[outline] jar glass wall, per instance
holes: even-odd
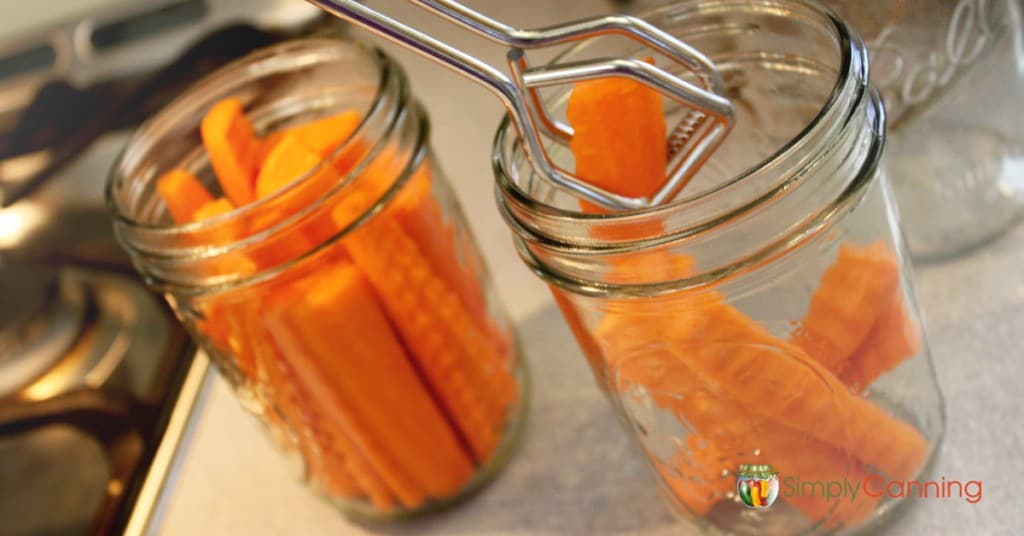
[[[429,148],[427,118],[412,97],[401,69],[376,49],[330,39],[291,42],[258,52],[205,78],[137,131],[114,168],[107,189],[118,237],[146,281],[166,298],[200,346],[212,357],[247,407],[265,422],[281,446],[301,454],[310,483],[349,514],[389,519],[428,510],[465,496],[501,467],[519,425],[526,385],[514,334],[491,289],[488,275],[453,195]],[[248,143],[260,160],[254,200],[203,220],[179,221],[161,184],[171,169],[194,175],[213,196],[235,199],[223,185],[224,166],[214,162],[206,118],[226,99],[238,99],[244,118],[234,118],[232,141],[239,145],[239,121],[251,120],[256,138]],[[349,133],[336,125],[351,117]]]
[[[913,0],[899,3],[828,0],[867,41],[872,63],[872,81],[880,90],[890,114],[887,166],[901,212],[910,250],[915,257],[932,259],[955,256],[987,243],[1019,221],[1024,205],[1024,111],[1017,96],[1024,90],[1024,5],[1018,0]]]
[[[898,502],[878,494],[881,482],[915,480],[925,471],[943,432],[944,416],[892,195],[881,167],[885,117],[878,94],[869,88],[866,55],[862,44],[837,17],[814,1],[677,2],[645,16],[707,55],[719,66],[737,113],[735,129],[674,204],[648,210],[607,214],[584,213],[575,199],[534,176],[508,124],[499,129],[494,156],[499,202],[524,262],[548,283],[599,382],[660,478],[664,492],[681,516],[703,530],[748,534],[835,531],[866,527]],[[585,56],[643,55],[630,43],[611,37],[575,48],[557,62]],[[775,504],[750,504],[750,477],[739,473],[741,467],[767,466],[757,474],[777,474]],[[567,169],[573,169],[571,153],[552,144],[549,151]],[[666,104],[667,123],[672,126],[686,110]],[[564,106],[567,92],[548,95],[557,115]],[[869,487],[864,494],[839,496],[845,484]]]

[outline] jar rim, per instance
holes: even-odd
[[[250,274],[230,274],[202,283],[189,283],[142,270],[150,286],[159,290],[172,290],[180,295],[199,296],[259,284],[320,253],[329,244],[357,228],[389,202],[406,183],[414,170],[425,160],[429,143],[429,122],[424,112],[411,98],[406,78],[400,66],[377,47],[350,40],[319,38],[306,38],[278,44],[255,51],[218,69],[199,80],[135,131],[115,160],[106,183],[106,204],[113,217],[115,235],[137,265],[158,264],[169,269],[210,260],[255,246],[324,207],[338,195],[343,195],[381,153],[386,143],[408,124],[417,125],[408,133],[410,150],[390,185],[363,213],[334,234],[293,257]],[[140,163],[167,131],[200,102],[211,101],[211,96],[225,93],[225,88],[241,88],[267,74],[284,73],[296,67],[280,63],[298,55],[309,54],[308,65],[342,60],[353,51],[376,70],[376,80],[369,83],[372,92],[359,123],[343,144],[334,150],[335,158],[363,138],[371,141],[360,149],[360,160],[319,197],[295,212],[251,233],[222,245],[167,247],[163,243],[192,233],[209,232],[238,219],[250,218],[261,209],[280,200],[331,164],[333,157],[328,157],[272,194],[218,216],[181,225],[152,223],[128,213],[145,215],[146,210],[133,207],[146,201],[131,200],[121,207],[118,181],[151,180],[155,174],[141,176]],[[137,152],[134,162],[126,157],[129,151]]]
[[[492,146],[492,170],[496,179],[495,193],[500,211],[518,237],[553,251],[595,251],[603,254],[632,251],[699,233],[746,215],[787,192],[793,186],[782,180],[763,195],[709,221],[687,226],[647,239],[626,238],[618,239],[615,233],[585,233],[579,236],[546,233],[522,221],[519,215],[523,213],[560,222],[571,222],[585,225],[640,225],[683,213],[702,203],[729,194],[733,188],[794,157],[812,137],[837,125],[847,125],[859,102],[869,93],[867,52],[865,46],[838,15],[827,6],[805,0],[783,0],[782,4],[791,4],[813,14],[833,31],[838,44],[839,58],[836,80],[818,112],[803,129],[770,155],[741,173],[711,188],[662,206],[612,213],[590,213],[560,208],[536,199],[521,188],[513,177],[518,140],[508,114],[504,116],[496,132]],[[652,18],[683,8],[678,2],[638,14],[642,18]],[[754,7],[750,1],[715,4],[719,10]],[[552,59],[554,64],[578,50],[578,45]],[[877,166],[867,165],[860,170],[860,174],[868,173]],[[762,7],[766,9],[777,7],[778,2],[773,1]],[[693,10],[705,7],[694,4],[687,9]]]
[[[247,81],[265,75],[267,66],[299,53],[332,50],[336,52],[355,50],[363,51],[380,71],[373,100],[356,127],[343,144],[335,150],[334,155],[343,152],[362,134],[373,116],[382,112],[387,86],[396,74],[395,65],[381,49],[351,40],[320,38],[305,38],[276,44],[256,50],[221,67],[199,79],[184,92],[147,120],[133,132],[112,164],[105,187],[105,201],[108,211],[113,214],[114,224],[125,226],[157,235],[199,231],[217,226],[225,221],[251,214],[285,195],[307,178],[315,175],[328,163],[327,159],[296,178],[288,185],[271,194],[223,214],[199,221],[171,225],[149,222],[130,216],[120,204],[114,190],[118,178],[130,174],[123,171],[129,149],[148,138],[153,138],[166,124],[173,123],[181,113],[193,106],[197,95],[212,94],[226,82],[242,85]],[[279,223],[245,239],[258,237],[289,222],[301,213],[284,219]],[[350,172],[327,195],[348,183],[355,174]]]

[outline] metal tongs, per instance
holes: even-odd
[[[624,15],[613,15],[586,19],[541,29],[527,30],[511,27],[451,0],[407,0],[470,31],[509,47],[507,74],[464,52],[353,0],[307,0],[329,13],[357,24],[439,63],[488,88],[500,98],[521,138],[527,159],[537,174],[554,185],[580,198],[611,209],[628,210],[660,206],[672,200],[722,142],[733,125],[733,106],[723,95],[723,82],[715,65],[701,53],[643,19]],[[686,107],[688,111],[667,139],[669,160],[665,185],[648,198],[623,196],[592,185],[556,165],[547,152],[541,136],[566,144],[573,136],[571,126],[551,118],[536,89],[610,76],[626,77],[643,83]],[[527,65],[525,50],[580,41],[607,34],[619,34],[633,39],[666,56],[694,74],[701,86],[686,81],[652,64],[633,58],[606,58],[534,67]]]

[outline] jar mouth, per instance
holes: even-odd
[[[320,253],[328,245],[364,223],[395,195],[427,155],[429,125],[421,109],[413,103],[403,71],[378,48],[338,39],[301,39],[264,48],[221,68],[201,80],[134,132],[112,167],[106,186],[106,203],[113,216],[115,234],[153,287],[193,297],[262,282]],[[318,164],[273,193],[219,216],[178,225],[169,222],[154,186],[162,172],[182,166],[206,177],[207,187],[216,182],[199,134],[199,119],[213,103],[227,97],[240,97],[257,135],[304,122],[311,113],[321,116],[354,109],[362,115],[359,123],[345,141]],[[266,251],[269,245],[280,243],[289,232],[325,215],[360,184],[381,178],[367,177],[367,168],[384,159],[395,161],[392,181],[363,213],[321,241],[250,273],[240,264],[236,270],[221,269],[255,250]],[[331,163],[343,154],[353,166],[340,175]],[[338,177],[327,185],[317,177],[328,169]],[[316,197],[308,196],[308,184],[315,185]],[[308,199],[308,203],[296,206],[295,199]]]
[[[497,131],[492,150],[492,167],[496,180],[496,197],[503,216],[519,238],[550,251],[580,253],[591,252],[603,254],[632,251],[682,239],[720,227],[756,211],[792,190],[805,176],[804,170],[815,162],[803,156],[808,150],[827,151],[840,131],[850,126],[852,117],[869,96],[867,51],[860,40],[833,11],[824,6],[804,0],[714,2],[683,2],[658,8],[638,15],[644,19],[678,21],[690,17],[740,11],[790,17],[806,25],[814,25],[831,34],[837,51],[835,80],[817,112],[800,130],[763,159],[711,187],[689,195],[684,190],[681,198],[663,206],[611,213],[591,213],[560,207],[531,195],[524,186],[535,180],[516,169],[524,160],[515,131],[506,114]],[[687,42],[689,35],[701,36],[717,30],[707,25],[696,25],[687,31],[671,32]],[[711,205],[720,205],[725,197],[744,199],[725,210],[709,210]],[[552,61],[559,62],[580,52],[582,44],[565,52]],[[779,180],[765,181],[769,174],[779,175],[779,169],[788,171]],[[868,175],[876,166],[869,160],[860,172]],[[621,231],[635,229],[661,229],[649,234]],[[723,25],[720,32],[743,32]],[[737,123],[731,136],[745,125]],[[841,195],[834,202],[844,201]],[[712,155],[709,164],[718,156]]]
[[[281,43],[258,50],[231,62],[200,79],[186,92],[140,126],[130,137],[112,166],[105,188],[105,202],[116,224],[157,234],[191,233],[221,225],[226,221],[252,214],[277,200],[325,167],[330,157],[272,194],[225,213],[204,220],[180,224],[170,224],[154,222],[123,204],[123,199],[114,192],[118,180],[130,178],[141,155],[158,143],[164,133],[190,111],[214,104],[209,96],[221,93],[228,86],[243,88],[252,81],[275,72],[285,72],[296,67],[286,61],[298,57],[298,63],[322,61],[324,56],[315,55],[328,53],[328,58],[354,52],[370,57],[380,73],[374,98],[365,111],[359,123],[347,140],[333,152],[332,157],[342,153],[364,134],[368,123],[377,115],[388,113],[383,104],[386,98],[386,89],[396,75],[393,64],[379,48],[366,46],[355,42],[321,38],[312,38]],[[331,192],[341,188],[356,174],[349,172]],[[285,224],[293,218],[282,220]]]

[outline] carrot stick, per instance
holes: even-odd
[[[259,164],[260,141],[255,135],[251,124],[244,113],[241,101],[237,98],[228,98],[216,103],[202,120],[200,127],[201,135],[213,168],[224,193],[238,208],[255,200],[254,185]]]
[[[877,319],[888,306],[899,288],[899,265],[894,255],[882,241],[860,249],[847,244],[840,245],[837,261],[826,270],[812,297],[808,311],[792,340],[827,370],[836,373],[843,369],[847,361],[865,339]]]
[[[488,334],[500,355],[508,357],[511,343],[507,330],[495,323],[487,307],[484,290],[481,284],[481,277],[485,270],[470,241],[470,236],[459,232],[454,221],[448,221],[443,208],[432,193],[434,183],[429,161],[424,161],[412,174],[392,201],[385,209],[385,214],[397,219],[403,230],[417,245],[433,269],[458,296],[459,300],[473,318],[478,320],[482,330]],[[368,177],[376,181],[386,181],[394,177]],[[369,169],[368,174],[375,170]]]
[[[261,318],[264,300],[260,295],[242,298],[218,296],[216,300],[204,302],[202,309],[206,311],[206,319],[200,327],[220,347],[226,350],[246,380],[231,378],[232,383],[243,381],[250,392],[248,407],[261,414],[279,439],[298,447],[306,465],[308,477],[334,496],[352,498],[368,494],[376,506],[383,511],[394,509],[394,500],[381,481],[356,459],[346,459],[333,436],[338,434],[316,411],[297,383],[290,377],[277,348],[264,331]]]
[[[276,149],[277,145],[287,137],[297,138],[300,143],[315,153],[322,159],[327,159],[342,146],[355,131],[361,121],[361,114],[353,109],[303,124],[272,132],[265,136],[260,143],[257,159],[260,164],[261,171],[266,162],[267,157]],[[349,169],[343,169],[342,174]]]
[[[264,201],[264,209],[254,216],[252,224],[254,230],[261,230],[275,226],[324,197],[342,178],[336,169],[323,163],[322,157],[303,143],[299,135],[289,130],[284,134],[264,161],[256,180],[256,194],[260,200],[276,194],[275,198]],[[291,223],[289,228],[276,233],[273,240],[255,248],[255,255],[263,261],[265,266],[273,266],[296,258],[309,251],[335,233],[334,225],[329,212],[323,209],[301,221]]]
[[[742,464],[770,463],[773,468],[786,477],[795,477],[801,481],[835,482],[863,482],[868,474],[862,463],[846,450],[819,440],[804,431],[798,430],[760,413],[753,406],[741,403],[718,387],[677,363],[674,372],[676,385],[680,385],[680,377],[691,386],[677,405],[680,421],[688,423],[703,434],[702,438],[710,438],[712,448],[718,452],[719,459],[711,459],[710,475],[722,474],[723,470],[734,471]],[[859,524],[869,518],[879,500],[860,493],[856,498],[845,497],[831,501],[821,496],[798,495],[785,498],[814,522],[823,522],[832,529]],[[704,460],[716,452],[704,453]]]
[[[686,446],[669,460],[663,461],[651,451],[647,453],[662,478],[687,513],[696,516],[706,515],[715,503],[724,498],[735,487],[735,479],[722,476],[738,468],[737,459],[718,447],[706,423],[695,422],[694,417],[710,406],[692,373],[673,355],[665,350],[663,343],[670,344],[673,323],[664,311],[673,305],[655,300],[649,303],[622,300],[610,303],[607,311],[591,337],[584,327],[578,328],[587,335],[581,341],[586,353],[604,354],[589,359],[602,362],[595,367],[600,383],[624,397],[630,397],[634,387],[640,386],[657,406],[674,414],[689,432],[685,440]],[[626,281],[635,269],[649,270],[652,277],[675,279],[692,274],[693,261],[692,257],[664,252],[657,252],[639,257],[629,257],[616,261],[608,276],[611,281]],[[561,308],[575,311],[572,305],[563,300],[557,300]],[[735,421],[735,415],[726,417]]]
[[[349,110],[286,129],[282,134],[296,136],[299,141],[317,153],[321,158],[326,159],[334,153],[340,146],[344,144],[357,128],[362,118],[360,112],[353,110]]]
[[[616,351],[625,348],[642,348],[645,343],[657,342],[708,382],[722,387],[722,391],[743,404],[750,404],[777,421],[840,449],[848,449],[866,464],[877,468],[892,478],[911,477],[924,462],[930,448],[928,442],[916,429],[892,417],[870,402],[852,394],[835,376],[801,351],[799,347],[781,340],[717,296],[710,293],[702,298],[694,297],[691,304],[672,304],[672,309],[678,312],[659,321],[654,313],[634,316],[621,315],[615,320],[621,325],[607,324],[598,329],[599,340],[605,347],[607,359],[614,364]]]
[[[421,490],[398,468],[394,459],[367,430],[368,423],[351,409],[354,401],[343,398],[342,394],[328,387],[321,378],[317,368],[287,315],[286,299],[280,299],[276,305],[271,306],[263,320],[263,325],[280,352],[282,358],[279,364],[289,379],[309,395],[308,409],[316,408],[338,432],[330,434],[339,451],[343,452],[350,472],[368,494],[376,507],[389,512],[390,493],[394,493],[406,508],[414,508],[423,502],[424,498]],[[286,298],[295,294],[282,294],[280,298]]]
[[[570,146],[575,159],[577,176],[593,185],[614,193],[634,197],[648,196],[658,191],[665,182],[667,161],[666,134],[662,97],[659,92],[636,81],[623,78],[604,78],[575,84],[567,105],[566,116],[574,131]],[[588,202],[580,201],[582,210],[601,213],[604,209]]]
[[[902,294],[897,294],[886,309],[879,317],[865,340],[848,362],[848,366],[841,372],[840,379],[846,384],[858,391],[864,390],[879,377],[920,351],[922,344],[920,330],[906,309]]]
[[[348,396],[336,383],[337,378],[325,378],[321,359],[311,354],[309,342],[299,330],[298,323],[306,321],[308,315],[292,313],[287,306],[288,302],[297,302],[296,294],[290,292],[286,300],[279,300],[266,314],[264,323],[274,341],[282,351],[289,369],[300,386],[309,393],[313,407],[324,413],[330,421],[341,430],[339,437],[348,443],[345,454],[360,456],[366,460],[406,508],[414,508],[422,504],[425,499],[424,493],[402,469],[394,455],[370,429],[371,418],[358,410],[358,401]],[[367,350],[360,344],[354,351],[361,354]],[[358,341],[346,341],[346,344],[358,345]]]
[[[866,464],[877,468],[892,478],[907,478],[913,475],[924,462],[930,447],[926,439],[913,427],[889,415],[870,402],[849,392],[835,376],[796,347],[773,336],[764,328],[724,302],[705,304],[706,310],[680,320],[693,323],[691,333],[699,333],[704,344],[672,348],[695,372],[720,385],[741,403],[754,405],[766,415],[838,448],[851,451]]]
[[[235,208],[230,201],[224,198],[218,198],[215,200],[211,199],[195,210],[192,215],[192,221],[200,221],[228,213]]]
[[[649,452],[656,467],[675,496],[692,515],[705,515],[717,501],[726,498],[735,485],[733,474],[742,463],[769,463],[783,475],[804,480],[862,482],[867,474],[859,461],[842,450],[760,414],[753,406],[741,403],[714,382],[705,380],[667,347],[683,345],[685,341],[671,341],[662,348],[643,342],[637,343],[644,351],[622,352],[634,356],[621,359],[616,369],[617,388],[628,400],[636,386],[643,386],[646,393],[659,407],[674,412],[687,433],[684,444],[673,458],[665,463]],[[878,500],[859,495],[852,503],[845,498],[839,506],[823,497],[795,497],[790,501],[813,521],[826,521],[831,526],[860,523],[869,517]],[[656,437],[658,430],[648,430],[646,435]],[[699,347],[700,341],[690,343]]]
[[[396,222],[387,218],[369,220],[344,240],[356,264],[367,276],[417,365],[429,382],[450,419],[454,421],[472,450],[477,461],[487,461],[499,441],[508,408],[517,395],[517,386],[508,369],[508,363],[496,353],[474,320],[464,309],[456,296],[432,270],[428,262]],[[341,210],[336,216],[344,222],[351,216]]]
[[[487,318],[486,306],[480,282],[481,268],[477,259],[464,253],[469,249],[457,238],[454,223],[446,223],[443,210],[430,192],[434,185],[428,162],[424,162],[413,174],[399,193],[390,209],[390,213],[396,217],[403,229],[417,244],[422,252],[429,260],[436,273],[458,294],[460,300],[474,318]]]
[[[285,186],[303,177],[321,163],[322,159],[316,152],[305,145],[296,134],[288,132],[284,134],[263,162],[256,180],[256,197],[261,199],[275,193]]]
[[[325,268],[313,278],[303,299],[287,304],[286,313],[290,326],[309,352],[296,357],[307,357],[314,361],[302,365],[314,370],[326,390],[349,401],[351,411],[361,416],[367,425],[367,430],[396,461],[396,466],[430,496],[440,498],[454,494],[474,474],[473,464],[411,364],[364,277],[351,265],[340,263],[334,267]]]
[[[207,203],[213,201],[212,197],[203,185],[194,175],[183,169],[176,168],[164,173],[157,181],[157,189],[175,223],[180,224],[192,221],[194,213]]]
[[[274,400],[273,405],[281,411],[286,424],[282,422],[275,411],[264,403],[263,412],[271,427],[288,428],[294,433],[311,477],[320,483],[334,496],[351,497],[361,494],[361,489],[367,489],[375,505],[385,511],[392,509],[394,503],[383,484],[377,484],[372,476],[353,459],[346,460],[335,449],[330,429],[322,430],[323,424],[315,424],[318,420],[315,410],[300,402],[301,395],[292,386],[293,382],[282,380],[276,349],[265,335],[259,320],[261,299],[257,296],[254,300],[214,300],[202,306],[206,318],[198,323],[198,327],[219,346],[229,351],[234,358],[234,364],[256,390],[263,391]],[[235,209],[229,200],[218,198],[207,203],[193,214],[193,219],[197,221],[225,213]],[[244,255],[225,262],[247,262],[255,272],[255,264]],[[361,475],[360,482],[351,476],[351,471]]]
[[[262,167],[267,157],[275,149],[277,145],[284,137],[288,130],[279,130],[267,134],[259,141],[257,150],[254,158],[258,163],[257,174]]]
[[[746,440],[746,446],[757,444],[757,455],[750,454],[736,457],[740,463],[768,463],[784,477],[795,477],[802,482],[840,482],[863,483],[870,473],[859,461],[843,450],[811,438],[805,434],[766,419],[759,421],[755,418],[748,422],[747,439],[755,434],[761,438],[757,441]],[[821,522],[831,530],[857,526],[870,518],[879,503],[879,498],[870,496],[862,491],[855,496],[829,497],[798,491],[784,499],[798,509],[814,522]]]
[[[241,319],[237,326],[236,337],[243,342],[255,365],[255,377],[257,382],[265,387],[268,395],[294,435],[307,466],[309,477],[335,496],[348,497],[367,495],[376,507],[386,512],[394,508],[394,500],[386,486],[370,465],[343,436],[344,431],[335,423],[326,419],[307,391],[295,376],[291,362],[284,356],[265,328],[264,305],[269,297],[272,301],[277,290],[264,293],[263,299],[237,303],[233,314]],[[278,421],[273,411],[267,411],[272,423]]]

